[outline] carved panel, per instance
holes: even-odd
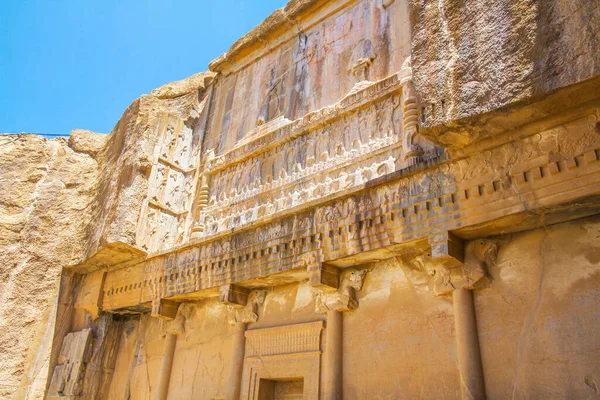
[[[406,165],[404,158],[403,142],[412,142],[402,138],[401,82],[397,74],[374,84],[369,84],[364,88],[350,95],[337,104],[307,115],[303,118],[280,126],[283,120],[277,120],[271,132],[257,131],[231,151],[219,157],[209,155],[207,159],[207,171],[211,176],[208,205],[204,210],[206,228],[204,235],[214,234],[256,221],[334,193],[359,187],[372,179],[388,174]]]
[[[175,247],[182,244],[189,236],[192,219],[191,214],[198,184],[202,184],[199,178],[200,174],[199,169],[201,145],[198,139],[199,132],[194,132],[193,125],[207,115],[201,113],[208,102],[204,101],[199,104],[200,110],[193,110],[195,116],[202,114],[200,118],[190,117],[186,122],[173,115],[162,115],[157,128],[158,136],[153,156],[154,160],[149,179],[148,196],[139,222],[141,231],[141,248],[148,252],[154,252]]]
[[[269,46],[242,57],[231,58],[231,51],[210,65],[211,70],[222,72],[224,77],[219,83],[218,100],[215,104],[215,117],[211,124],[212,138],[209,146],[227,151],[237,144],[231,138],[242,139],[251,130],[281,116],[294,119],[334,103],[353,90],[356,81],[377,81],[399,70],[403,59],[408,56],[410,37],[404,31],[401,21],[405,18],[403,9],[396,7],[378,7],[373,0],[349,1],[325,4],[315,13],[308,15],[301,25],[295,25],[293,17],[282,24],[291,22]],[[261,36],[263,31],[251,35]],[[290,12],[287,7],[281,13]]]
[[[323,328],[323,321],[271,328],[252,330],[246,331],[246,356],[242,384],[242,399],[258,400],[260,379],[269,379],[304,378],[304,388],[303,393],[304,399],[318,399],[319,395],[320,364],[321,350],[321,332]]]

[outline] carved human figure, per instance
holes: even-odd
[[[315,158],[321,162],[327,161],[329,158],[329,142],[328,144],[329,138],[329,132],[323,132],[318,136],[315,148]]]
[[[166,128],[164,136],[162,149],[161,156],[168,159],[174,137],[174,128],[171,124]]]
[[[369,125],[369,116],[366,110],[360,110],[358,114],[358,132],[360,139],[361,144],[365,144],[369,143],[369,140],[371,136]]]

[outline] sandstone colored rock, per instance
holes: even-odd
[[[600,8],[596,2],[518,0],[481,2],[476,0],[463,2],[448,0],[433,2],[422,0],[410,0],[415,85],[421,99],[422,127],[433,127],[441,124],[438,135],[457,130],[466,136],[480,136],[483,129],[463,119],[505,109],[513,103],[538,99],[560,88],[595,77],[600,71],[599,45],[600,41],[600,28],[597,22],[600,17]],[[533,111],[527,118],[531,120],[536,117]],[[457,138],[448,138],[448,145]]]
[[[208,72],[201,72],[185,79],[167,84],[159,88],[155,89],[151,92],[151,95],[161,99],[170,98],[174,98],[199,90],[204,90],[212,80],[216,74]]]
[[[108,136],[75,129],[69,139],[46,140],[34,135],[0,136],[0,397],[64,399],[426,399],[596,398],[600,381],[598,355],[600,264],[600,80],[598,58],[599,7],[593,2],[542,1],[292,0],[210,63],[209,70],[163,86],[133,102]]]

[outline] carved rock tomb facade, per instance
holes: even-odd
[[[0,374],[0,395],[9,398],[88,399],[410,399],[598,398],[600,379],[600,8],[596,2],[517,0],[490,1],[360,0],[291,0],[209,65],[209,71],[161,87],[133,102],[109,136],[74,130],[68,141],[8,135],[0,162],[5,168],[1,237],[8,249],[3,259],[10,266],[0,287],[0,339],[5,345]],[[44,168],[10,168],[26,152],[28,163]],[[32,292],[19,301],[19,287]],[[42,264],[48,273],[34,278]]]

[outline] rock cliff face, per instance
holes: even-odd
[[[33,135],[0,135],[0,256],[0,357],[0,398],[42,398],[45,390],[55,325],[70,325],[70,321],[56,320],[56,309],[61,272],[64,265],[85,255],[88,247],[86,233],[93,221],[92,211],[96,201],[99,173],[98,152],[104,148],[107,136],[83,131],[74,131],[69,140],[61,138],[49,140]]]
[[[598,330],[600,158],[600,7],[595,1],[539,0],[292,0],[208,65],[210,70],[160,87],[132,102],[108,136],[75,129],[69,139],[47,140],[34,135],[0,135],[0,397],[19,399],[272,399],[284,393],[290,398],[332,399],[399,398],[553,398],[599,396]]]
[[[106,243],[121,243],[136,247],[138,220],[142,204],[147,195],[149,173],[152,168],[156,126],[165,118],[189,114],[197,104],[198,90],[204,90],[205,79],[212,73],[205,73],[156,89],[153,95],[146,95],[132,103],[109,135],[73,129],[70,137],[50,140],[28,134],[0,136],[0,276],[0,398],[42,398],[46,389],[49,365],[55,363],[60,349],[60,342],[52,350],[53,334],[72,330],[71,314],[60,314],[57,320],[57,303],[59,299],[59,284],[63,267],[80,262],[92,255]],[[75,283],[73,274],[65,273],[63,277],[63,290],[70,291]],[[70,295],[62,298],[65,307],[72,306],[74,299]]]
[[[489,1],[469,0],[411,0],[412,52],[415,86],[421,100],[421,123],[423,128],[446,124],[438,128],[443,132],[458,128],[456,123],[460,120],[504,108],[516,102],[530,101],[563,87],[595,77],[600,73],[600,6],[597,1],[543,0],[493,0]],[[479,130],[470,123],[471,135],[477,135]],[[455,136],[444,143],[450,145]]]

